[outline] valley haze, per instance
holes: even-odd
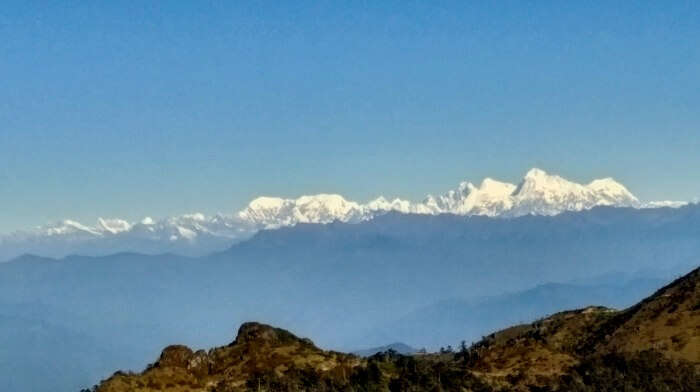
[[[390,211],[360,222],[301,223],[258,232],[250,238],[220,251],[196,258],[168,254],[150,255],[125,252],[104,256],[69,256],[59,259],[25,255],[0,265],[0,345],[5,353],[0,358],[0,390],[58,391],[76,391],[110,375],[116,369],[142,369],[166,345],[177,343],[204,349],[230,340],[233,328],[249,319],[286,327],[312,339],[323,348],[357,351],[398,342],[431,352],[442,346],[474,341],[500,327],[532,321],[549,313],[596,304],[620,309],[632,305],[674,278],[700,265],[700,205],[691,204],[675,208],[643,208],[600,206],[580,211],[567,211],[554,215],[526,215],[508,218],[446,214],[406,214]],[[45,361],[62,355],[65,361]]]

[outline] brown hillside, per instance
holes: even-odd
[[[248,390],[247,382],[269,373],[282,379],[286,374],[296,374],[302,372],[338,374],[340,378],[360,364],[360,360],[353,356],[334,352],[324,351],[314,346],[310,340],[298,338],[289,332],[284,330],[257,323],[245,323],[240,328],[235,341],[230,345],[213,349],[208,352],[202,350],[195,352],[184,346],[170,346],[164,349],[158,361],[140,374],[130,374],[118,372],[100,385],[99,391],[109,392],[126,391],[231,391]]]
[[[150,391],[482,391],[700,391],[700,269],[696,269],[629,309],[618,311],[602,307],[591,307],[558,313],[532,323],[504,329],[459,352],[408,356],[388,352],[365,359],[351,355],[321,350],[308,340],[299,338],[284,330],[256,323],[246,323],[241,326],[235,341],[228,346],[195,352],[184,346],[171,346],[165,349],[157,362],[140,374],[118,372],[95,388],[101,392]]]
[[[515,383],[531,386],[543,386],[556,384],[558,379],[567,373],[571,367],[580,363],[581,357],[579,353],[582,347],[595,337],[600,326],[615,315],[615,311],[602,307],[589,307],[584,309],[559,313],[530,324],[513,327],[494,333],[472,347],[474,360],[473,369],[493,385],[504,387]]]
[[[611,320],[603,329],[606,334],[596,348],[596,352],[623,352],[632,353],[652,349],[670,358],[686,360],[700,365],[700,269],[696,269],[689,274],[675,281],[633,307],[621,313]]]

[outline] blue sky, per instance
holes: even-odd
[[[245,2],[93,2],[47,1],[2,3],[0,21],[0,233],[65,218],[92,222],[99,216],[138,219],[146,215],[158,217],[195,211],[231,213],[257,195],[297,196],[304,193],[335,192],[362,201],[381,194],[416,199],[452,188],[463,179],[478,181],[485,176],[516,182],[533,165],[580,182],[613,175],[642,199],[691,199],[700,195],[700,9],[698,2],[462,2]]]

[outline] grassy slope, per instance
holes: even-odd
[[[558,313],[531,324],[516,326],[494,333],[463,352],[407,356],[389,352],[363,359],[352,355],[321,350],[308,340],[298,338],[287,331],[255,323],[244,324],[232,345],[195,353],[183,346],[171,346],[165,349],[158,362],[140,374],[117,373],[100,385],[99,391],[110,392],[133,391],[245,391],[249,390],[290,391],[302,390],[311,391],[424,391],[428,390],[485,391],[499,390],[532,391],[562,390],[573,391],[700,391],[700,269],[696,269],[629,309],[617,312],[600,306]]]

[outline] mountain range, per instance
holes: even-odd
[[[361,222],[389,212],[430,215],[451,214],[467,216],[516,217],[526,215],[554,215],[568,211],[580,211],[599,206],[630,207],[636,208],[677,207],[686,203],[665,201],[642,203],[624,186],[611,178],[598,179],[586,184],[579,184],[538,169],[530,169],[518,185],[486,178],[478,186],[464,181],[455,189],[438,196],[429,195],[421,202],[379,197],[364,204],[348,200],[338,194],[320,194],[290,199],[271,197],[259,197],[253,200],[242,210],[232,215],[220,214],[209,216],[199,213],[189,214],[157,220],[147,217],[135,223],[122,219],[99,219],[95,225],[87,225],[70,219],[29,230],[0,235],[0,262],[27,253],[51,257],[61,257],[72,254],[103,255],[126,251],[153,254],[169,252],[184,255],[197,256],[225,249],[232,244],[249,238],[260,230],[291,226],[301,223]]]
[[[698,266],[700,259],[700,206],[694,204],[681,207],[648,209],[604,207],[549,216],[529,215],[506,219],[476,216],[387,213],[356,223],[301,224],[260,231],[251,238],[200,258],[169,254],[151,255],[124,252],[101,257],[71,256],[59,259],[26,255],[0,264],[0,319],[0,336],[6,337],[0,349],[7,362],[0,366],[0,391],[30,389],[34,391],[77,390],[107,376],[112,369],[142,369],[167,343],[180,342],[195,347],[208,347],[231,338],[231,328],[249,319],[284,326],[314,339],[321,347],[350,351],[401,342],[413,347],[434,350],[444,345],[458,345],[460,340],[475,341],[490,331],[513,323],[528,322],[549,313],[594,303],[617,308],[633,304],[667,281]],[[61,358],[67,347],[59,342],[72,342],[71,361],[48,361],[44,358]],[[54,375],[49,379],[34,376],[42,372]]]

